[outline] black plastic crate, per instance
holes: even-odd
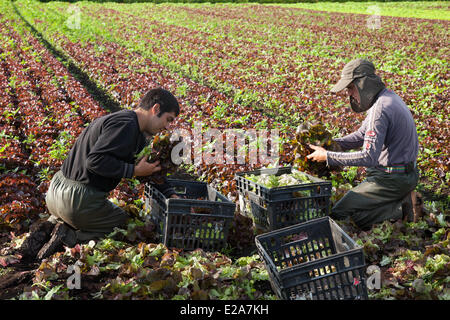
[[[150,216],[157,228],[160,237],[160,241],[169,247],[182,248],[186,250],[193,250],[199,248],[209,251],[216,251],[226,246],[229,229],[234,218],[234,214],[236,205],[206,183],[202,182],[168,179],[169,183],[173,186],[180,198],[167,198],[160,192],[150,184],[146,184],[145,189],[145,207],[151,209]],[[198,199],[203,197],[203,201]]]
[[[245,178],[245,175],[251,175],[272,174],[279,175],[292,173],[293,167],[282,167],[272,169],[261,169],[253,171],[243,172],[236,174],[237,186],[239,193],[240,210],[246,215],[252,217],[256,227],[266,231],[270,231],[329,215],[331,208],[331,193],[332,187],[331,182],[323,180],[301,172],[314,182],[297,185],[271,188],[267,188]]]
[[[269,279],[273,289],[280,299],[293,300],[331,300],[342,299],[349,300],[368,299],[366,284],[366,266],[362,247],[358,246],[330,217],[324,217],[256,236],[255,240],[258,251],[264,262],[269,274]]]
[[[290,166],[285,167],[271,168],[263,169],[259,169],[252,171],[240,172],[236,174],[237,189],[241,193],[248,191],[252,192],[263,199],[269,201],[290,199],[309,191],[313,191],[314,193],[325,194],[331,194],[331,182],[320,179],[303,172],[300,172],[314,182],[305,184],[270,188],[268,188],[249,180],[245,178],[245,175],[259,175],[266,174],[270,175],[274,174],[278,176],[285,174],[291,174],[294,168]]]

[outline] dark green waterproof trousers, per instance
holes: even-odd
[[[363,229],[368,229],[374,224],[392,219],[396,220],[402,218],[402,200],[407,194],[415,189],[419,178],[419,173],[417,168],[413,168],[409,173],[387,173],[378,169],[372,168],[368,168],[366,178],[363,182],[348,192],[343,198],[338,201],[332,209],[331,218],[338,220],[342,220],[347,218],[351,218],[357,226]]]
[[[49,220],[54,222],[62,220],[76,230],[77,242],[84,242],[95,239],[101,238],[113,231],[114,227],[119,227],[124,226],[129,216],[125,211],[115,205],[107,199],[109,193],[101,191],[97,189],[73,180],[68,179],[64,177],[61,171],[58,171],[52,179],[46,197],[46,202],[48,209],[52,216]]]

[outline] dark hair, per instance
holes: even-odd
[[[143,109],[148,110],[156,104],[160,104],[160,111],[157,117],[160,117],[163,113],[168,112],[174,112],[177,117],[180,112],[179,104],[177,100],[173,94],[166,90],[159,87],[160,88],[155,88],[148,91],[145,94],[141,99],[139,103],[138,107]]]

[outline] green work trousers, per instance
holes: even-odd
[[[95,239],[101,238],[113,231],[114,227],[119,227],[124,226],[129,216],[125,211],[115,205],[107,199],[108,193],[78,182],[65,178],[60,170],[52,178],[46,197],[46,202],[48,209],[52,216],[49,220],[54,222],[62,220],[76,230],[77,242],[83,243]]]
[[[410,192],[414,190],[417,184],[419,176],[418,168],[414,168],[411,172],[405,173],[387,173],[374,168],[368,168],[366,179],[360,184],[348,192],[343,198],[338,201],[332,209],[331,217],[338,220],[342,220],[347,218],[351,218],[357,226],[365,230],[370,228],[374,224],[392,219],[396,220],[402,218],[402,199]]]

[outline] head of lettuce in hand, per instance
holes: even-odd
[[[169,133],[165,133],[160,135],[155,136],[151,141],[142,151],[137,157],[136,163],[140,163],[142,161],[146,161],[150,163],[154,163],[158,164],[159,171],[156,172],[149,176],[148,175],[148,179],[158,184],[164,183],[164,178],[168,175],[176,172],[178,166],[172,161],[172,150],[177,144],[181,142],[181,138],[178,140],[171,141],[171,137]]]

